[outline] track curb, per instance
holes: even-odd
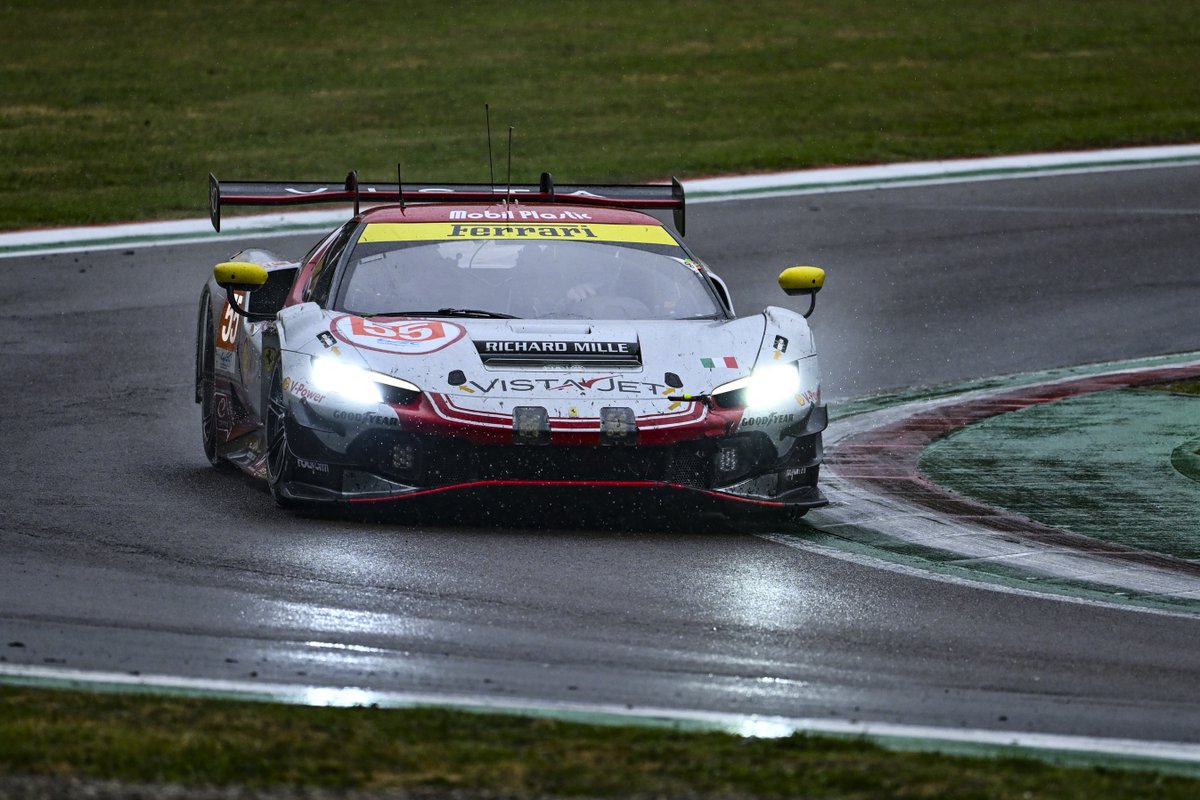
[[[980,581],[1043,593],[1068,595],[1076,599],[1193,614],[1200,613],[1200,564],[1058,530],[1026,517],[1000,510],[937,485],[916,466],[921,453],[933,442],[976,421],[1038,403],[1113,388],[1200,376],[1200,352],[1016,376],[856,401],[834,415],[827,437],[827,458],[822,480],[832,506],[809,513],[807,543],[922,568],[956,579]],[[803,532],[771,536],[775,540],[802,546]]]

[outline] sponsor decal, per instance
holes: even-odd
[[[289,391],[295,396],[308,401],[319,403],[324,401],[326,395],[315,391],[311,389],[303,382],[290,383],[290,389],[285,385],[285,391]],[[285,379],[285,384],[289,383]]]
[[[231,350],[216,350],[214,353],[214,370],[231,375],[236,374],[235,363],[235,353]]]
[[[399,419],[394,416],[389,416],[375,413],[370,411],[364,412],[359,412],[340,410],[335,410],[332,415],[333,419],[360,423],[371,426],[397,426],[400,424]]]
[[[819,387],[816,391],[809,390],[795,396],[799,405],[803,406],[807,403],[816,404],[820,404],[820,390]]]
[[[271,347],[265,347],[262,352],[265,374],[270,375],[273,371],[278,358],[278,349]]]
[[[795,413],[789,413],[783,414],[773,412],[767,415],[748,417],[742,419],[740,427],[765,427],[786,424],[793,422],[795,418]]]
[[[295,463],[298,468],[314,473],[325,474],[329,474],[329,465],[324,463],[301,458],[297,458]]]
[[[596,356],[617,355],[634,357],[640,354],[639,342],[582,341],[512,340],[508,341],[478,340],[474,343],[481,356],[492,355],[517,355],[540,354],[550,356]]]
[[[336,344],[336,340],[333,334],[328,331],[323,331],[317,334],[318,341],[326,348],[333,348]]]
[[[788,341],[785,337],[777,335],[774,340],[773,347],[773,359],[778,361],[786,351],[788,346]]]
[[[223,436],[227,435],[232,429],[234,412],[230,395],[224,392],[214,392],[213,399],[213,410],[216,422],[216,429],[219,434]]]
[[[290,387],[292,382],[290,377],[284,377],[281,385],[284,392],[288,391]]]
[[[466,215],[463,222],[433,223],[375,223],[365,226],[358,243],[416,241],[447,241],[479,239],[518,240],[568,240],[673,245],[679,245],[667,230],[657,225],[608,224],[582,221],[571,224],[562,223],[568,213],[577,213],[582,220],[582,212],[560,212],[557,221],[546,220],[540,217],[520,217],[521,211],[515,210],[511,212],[490,212],[496,214],[512,213],[519,216],[511,220],[502,217],[489,224],[491,220],[485,216],[478,220]],[[546,213],[533,210],[533,214]]]
[[[534,238],[541,239],[548,238],[553,239],[566,238],[594,239],[598,236],[588,225],[468,225],[452,224],[447,239],[517,239]]]
[[[422,355],[438,351],[461,339],[465,334],[465,329],[454,323],[441,320],[415,319],[396,322],[378,322],[351,315],[335,318],[331,324],[331,332],[337,339],[356,347],[395,354],[410,355]]]
[[[535,221],[558,221],[562,220],[585,221],[593,219],[592,214],[568,210],[559,212],[551,212],[533,209],[522,209],[495,211],[489,209],[482,211],[453,210],[449,215],[450,220],[498,220]]]
[[[234,310],[226,298],[217,328],[216,347],[228,350],[235,349],[240,328],[241,318]],[[248,292],[240,291],[234,291],[234,296],[240,306],[244,308],[248,297]]]
[[[530,378],[512,379],[493,379],[486,384],[470,381],[468,385],[485,396],[494,393],[525,393],[537,391],[577,391],[581,394],[606,394],[610,393],[656,395],[664,388],[663,384],[641,381],[619,379],[615,376],[604,376],[584,379],[534,379]]]
[[[727,368],[737,368],[738,364],[737,359],[732,356],[725,356],[714,359],[714,358],[701,357],[700,362],[704,368],[711,369],[719,366]]]
[[[251,376],[252,361],[254,353],[250,345],[250,337],[242,337],[238,345],[237,352],[239,357],[242,375],[247,377]]]

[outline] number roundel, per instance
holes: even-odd
[[[235,350],[241,321],[240,317],[226,300],[218,323],[216,341],[217,346],[226,350]],[[235,291],[234,295],[238,303],[244,307],[248,293],[243,291]]]
[[[334,318],[330,326],[331,332],[340,340],[355,347],[397,354],[420,355],[438,351],[461,339],[465,334],[465,329],[455,323],[443,320],[413,319],[391,322],[381,322],[350,315]]]

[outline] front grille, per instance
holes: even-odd
[[[697,488],[705,488],[710,485],[713,456],[710,448],[704,449],[678,447],[674,449],[662,479],[667,482]]]
[[[539,447],[519,446],[474,446],[438,441],[428,443],[425,481],[430,484],[448,483],[475,480],[591,481],[612,480],[661,480],[665,461],[669,456],[668,448],[624,448],[573,446],[568,447],[552,446]]]
[[[350,461],[398,482],[420,486],[434,486],[484,480],[573,481],[660,481],[697,488],[713,487],[717,450],[743,437],[651,447],[576,446],[476,445],[455,439],[425,436],[396,431],[373,431],[358,438],[350,448]],[[743,452],[749,442],[741,442]]]

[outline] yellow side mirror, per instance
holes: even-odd
[[[266,283],[268,278],[268,271],[260,265],[247,262],[224,262],[214,266],[214,277],[217,283],[223,288],[240,291],[246,291],[260,287]]]
[[[824,270],[820,268],[811,266],[795,266],[782,271],[778,278],[779,285],[788,296],[814,294],[822,288],[825,276]]]

